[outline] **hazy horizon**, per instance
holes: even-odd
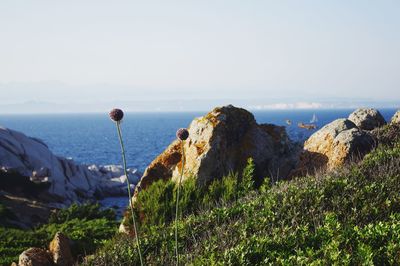
[[[193,111],[206,111],[216,106],[232,104],[253,110],[276,109],[300,109],[353,108],[365,106],[398,108],[400,104],[400,26],[400,2],[392,1],[366,2],[362,0],[326,2],[310,1],[217,1],[117,1],[67,1],[31,0],[19,1],[5,0],[0,3],[0,30],[2,34],[0,45],[0,113],[69,113],[102,112],[117,106],[132,112]]]
[[[17,104],[0,105],[0,115],[50,114],[101,114],[108,113],[111,108],[122,108],[127,113],[181,113],[185,112],[192,113],[206,113],[214,108],[231,104],[237,107],[244,108],[252,112],[259,111],[292,111],[313,110],[316,112],[319,110],[354,110],[358,108],[367,107],[375,108],[380,110],[385,109],[399,109],[398,101],[377,103],[375,102],[345,101],[341,103],[332,103],[326,102],[322,103],[312,102],[301,102],[289,103],[285,102],[260,105],[256,105],[247,103],[243,104],[234,101],[212,100],[205,100],[201,101],[195,100],[189,101],[185,100],[172,102],[145,102],[141,101],[136,103],[124,102],[115,104],[109,103],[95,103],[91,104],[77,103],[72,104],[68,103],[61,104],[46,102],[28,102]],[[175,103],[175,107],[169,107]]]

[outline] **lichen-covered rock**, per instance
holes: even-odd
[[[285,128],[269,124],[258,125],[254,117],[249,111],[231,106],[216,108],[204,116],[193,120],[189,128],[189,138],[183,142],[185,159],[184,172],[184,179],[191,176],[196,178],[198,184],[204,184],[228,174],[231,171],[242,171],[248,159],[253,158],[256,168],[256,175],[260,178],[271,176],[285,178],[295,165],[295,147],[289,139],[286,133]],[[139,190],[144,189],[155,181],[162,179],[166,180],[170,179],[178,181],[182,167],[182,146],[180,140],[176,140],[151,163],[144,172],[133,199],[134,202]]]
[[[385,120],[378,110],[371,108],[359,108],[349,115],[348,119],[354,123],[358,128],[365,130],[372,130],[385,124],[386,124]]]
[[[391,123],[394,124],[399,124],[400,122],[400,110],[398,110],[393,116],[391,119]]]
[[[251,113],[243,109],[232,106],[225,106],[214,110],[202,117],[194,119],[189,128],[189,139],[184,142],[185,159],[184,178],[191,176],[197,178],[197,183],[204,184],[215,178],[219,178],[227,174],[231,171],[241,171],[245,165],[248,158],[253,158],[258,175],[262,176],[279,173],[280,177],[286,177],[294,161],[291,151],[292,145],[283,127],[268,124],[258,125]],[[182,149],[180,140],[176,140],[159,156],[152,162],[146,170],[139,184],[141,190],[153,181],[160,179],[178,179],[182,166],[181,161]]]
[[[49,246],[49,251],[51,252],[55,265],[60,266],[69,266],[73,265],[73,259],[72,254],[70,248],[70,240],[63,234],[59,232],[57,232],[54,237]]]
[[[318,169],[333,169],[353,159],[359,158],[372,149],[375,143],[374,138],[368,133],[359,129],[353,122],[347,119],[338,119],[328,124],[316,132],[305,142],[303,152],[301,153],[297,168],[291,175],[297,175],[311,173]]]
[[[52,261],[51,255],[45,250],[40,248],[30,248],[26,250],[19,256],[19,266],[50,266],[54,265]]]

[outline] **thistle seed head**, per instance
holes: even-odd
[[[121,121],[124,115],[123,111],[120,109],[115,108],[110,111],[109,115],[111,119],[112,120],[116,122],[117,122]]]
[[[186,140],[189,136],[189,133],[187,129],[185,128],[180,128],[176,133],[177,138],[181,140],[182,141]]]

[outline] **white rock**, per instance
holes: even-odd
[[[93,198],[95,192],[105,195],[127,195],[126,182],[126,178],[122,167],[114,165],[101,166],[91,165],[82,165],[76,164],[73,160],[54,155],[43,141],[29,137],[19,132],[2,127],[0,127],[0,170],[4,172],[16,172],[35,182],[46,182],[51,184],[47,192],[65,200],[63,204]],[[136,184],[139,180],[140,176],[135,169],[128,169],[128,173],[131,184]]]

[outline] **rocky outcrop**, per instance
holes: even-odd
[[[269,124],[257,124],[252,114],[246,110],[232,106],[219,107],[204,116],[193,120],[189,128],[189,139],[184,142],[184,153],[186,160],[184,167],[184,178],[194,176],[199,184],[205,184],[215,178],[219,178],[227,174],[231,171],[241,171],[245,165],[248,158],[253,158],[256,168],[256,175],[260,177],[271,176],[285,178],[295,164],[295,147],[289,139],[286,133],[285,128]],[[182,155],[181,141],[176,140],[148,166],[138,185],[139,189],[144,189],[153,182],[160,179],[168,179],[177,180],[182,167],[181,159]]]
[[[29,249],[23,252],[19,257],[19,261],[18,265],[21,266],[51,266],[55,265],[53,264],[51,256],[46,250],[38,248],[29,248]]]
[[[371,108],[359,108],[349,115],[348,119],[354,123],[357,127],[363,130],[372,130],[385,124],[386,124],[385,120],[378,110]]]
[[[56,266],[69,266],[73,265],[73,261],[74,262],[70,248],[70,240],[63,234],[59,232],[57,232],[50,244],[49,246],[49,250],[52,255],[53,260]]]
[[[297,168],[291,175],[300,175],[314,172],[315,170],[322,169],[326,169],[330,170],[342,165],[347,162],[353,159],[359,158],[371,150],[375,143],[374,138],[368,133],[360,129],[351,121],[347,119],[338,119],[328,124],[313,134],[304,144],[304,151],[301,153]]]
[[[114,166],[78,165],[72,160],[57,156],[53,154],[45,143],[40,140],[26,136],[22,133],[13,130],[0,127],[0,172],[5,173],[9,176],[16,174],[24,178],[24,182],[35,184],[42,184],[46,189],[49,194],[53,196],[54,201],[61,203],[53,207],[60,207],[68,205],[73,202],[78,202],[93,198],[97,196],[120,195],[127,195],[126,180],[122,167]],[[129,169],[129,177],[132,184],[137,183],[139,176],[134,169]]]
[[[394,124],[400,124],[400,110],[398,110],[393,116],[391,119],[391,123]]]
[[[135,191],[133,198],[134,203],[138,193],[154,182],[161,179],[178,181],[183,166],[184,178],[194,177],[198,185],[206,184],[215,179],[223,177],[231,172],[241,172],[247,163],[248,158],[252,158],[255,164],[255,174],[259,181],[266,176],[274,178],[286,178],[295,165],[299,150],[297,145],[293,144],[287,136],[285,128],[270,124],[257,124],[253,115],[246,110],[229,105],[224,107],[216,108],[204,116],[193,120],[188,128],[189,137],[183,144],[178,140],[173,141],[146,169]],[[119,230],[125,233],[131,233],[122,223]],[[182,153],[184,149],[185,163],[182,167]]]

